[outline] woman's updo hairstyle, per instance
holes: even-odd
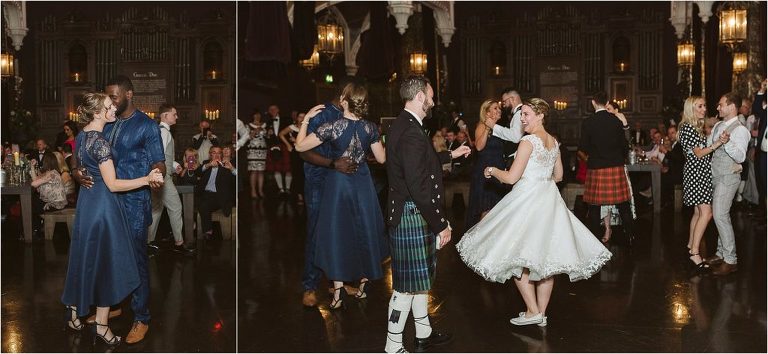
[[[546,121],[550,107],[548,103],[544,100],[539,98],[530,98],[532,99],[526,100],[524,104],[530,107],[537,115],[540,114],[544,116],[542,120],[542,125],[546,125]]]
[[[368,115],[368,94],[365,86],[355,83],[349,83],[344,88],[341,95],[341,101],[346,101],[348,104],[348,111],[352,113],[358,118],[362,118]]]
[[[94,115],[99,113],[106,109],[103,102],[108,98],[107,94],[95,92],[97,93],[88,93],[84,95],[82,104],[78,106],[77,111],[80,117],[80,123],[87,124],[94,120]]]

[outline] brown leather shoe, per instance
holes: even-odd
[[[727,275],[737,271],[738,269],[737,264],[730,264],[726,262],[723,262],[722,264],[714,269],[712,273],[715,275]]]
[[[306,290],[303,295],[303,299],[302,301],[304,306],[309,307],[313,307],[317,305],[317,299],[315,290]]]
[[[122,308],[118,308],[114,310],[110,310],[108,317],[110,319],[120,316],[122,313]],[[96,323],[95,319],[96,315],[94,314],[87,318],[86,321],[87,324],[92,325]]]
[[[132,328],[128,334],[125,340],[126,344],[133,344],[142,341],[145,337],[148,330],[148,325],[136,320],[133,324]]]
[[[717,265],[724,262],[722,258],[720,256],[714,255],[713,256],[707,257],[703,260],[705,262],[711,265]]]

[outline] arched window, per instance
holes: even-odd
[[[69,61],[69,78],[71,82],[82,82],[86,80],[87,74],[87,51],[82,45],[78,43],[74,43],[69,49],[68,55]]]
[[[625,37],[621,36],[616,38],[613,43],[613,49],[612,47],[613,57],[614,71],[621,73],[629,71],[631,66],[630,60],[631,56],[631,44],[629,40]]]
[[[223,62],[223,50],[220,44],[215,41],[210,41],[204,46],[203,55],[203,66],[206,77],[213,80],[222,78]]]
[[[497,40],[491,45],[490,54],[491,75],[496,76],[500,76],[504,75],[506,66],[506,46],[501,41]]]

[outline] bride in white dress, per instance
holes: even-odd
[[[567,274],[572,282],[588,278],[600,270],[612,255],[566,206],[555,183],[562,179],[563,169],[557,141],[544,130],[543,120],[550,107],[543,99],[534,98],[525,102],[522,108],[522,122],[527,136],[522,138],[513,164],[507,172],[489,166],[484,172],[486,178],[494,177],[507,184],[515,184],[514,188],[478,223],[467,231],[456,247],[463,261],[477,273],[489,281],[503,283],[513,276],[528,309],[509,321],[516,325],[535,324],[546,327],[545,313],[554,284],[553,274]]]

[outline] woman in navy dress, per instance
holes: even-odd
[[[326,178],[321,201],[323,207],[319,210],[318,222],[313,234],[316,238],[315,265],[324,271],[327,278],[333,281],[334,293],[330,308],[337,309],[345,305],[346,292],[342,282],[361,280],[356,297],[365,299],[367,281],[383,278],[381,263],[389,254],[389,247],[384,237],[385,229],[383,218],[367,161],[368,152],[372,152],[378,163],[385,163],[385,150],[381,142],[377,124],[361,119],[367,115],[367,91],[365,87],[352,83],[346,86],[341,94],[340,104],[344,110],[343,118],[321,125],[316,132],[307,136],[307,124],[325,107],[321,105],[312,108],[306,115],[296,139],[295,149],[300,152],[310,150],[323,143],[330,144],[332,158],[348,157],[358,164],[357,172],[348,175],[332,169]]]
[[[501,116],[501,112],[498,101],[485,100],[480,108],[480,116],[475,132],[475,142],[478,155],[472,171],[468,207],[465,223],[467,229],[475,224],[504,197],[508,189],[496,179],[488,179],[484,177],[483,172],[484,168],[491,166],[501,170],[505,170],[503,146],[503,140],[492,135],[492,128]]]
[[[99,338],[108,345],[115,346],[121,342],[121,337],[114,335],[108,326],[109,307],[122,301],[140,284],[133,248],[129,239],[130,231],[125,211],[120,207],[116,192],[126,191],[146,186],[152,181],[162,181],[162,176],[157,168],[144,177],[128,180],[116,179],[115,168],[113,164],[110,145],[101,133],[106,123],[115,121],[116,108],[108,96],[101,93],[89,93],[84,96],[83,103],[78,109],[81,121],[88,123],[77,137],[75,155],[84,174],[92,176],[94,184],[91,188],[80,188],[71,242],[66,282],[61,300],[67,307],[67,327],[74,330],[81,330],[84,326],[79,318],[89,314],[91,306],[96,305],[96,334],[94,341]]]

